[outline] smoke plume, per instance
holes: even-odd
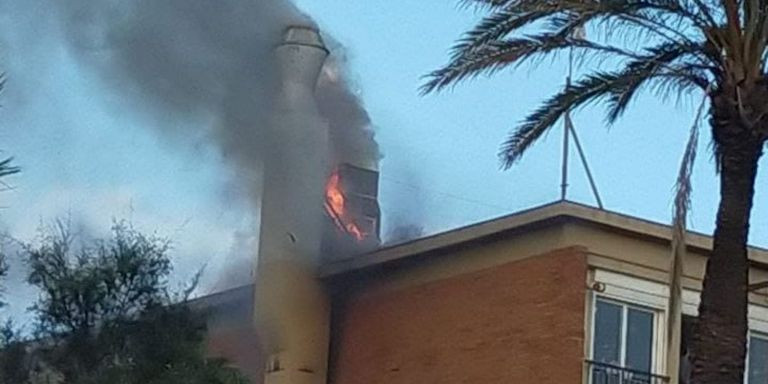
[[[4,34],[0,38],[6,60],[3,67],[12,82],[25,82],[22,86],[12,89],[14,97],[22,103],[34,95],[36,84],[52,80],[45,76],[46,65],[71,65],[77,68],[69,72],[84,79],[94,91],[92,97],[107,107],[113,116],[125,116],[137,129],[150,128],[159,130],[159,137],[174,146],[212,146],[223,158],[234,179],[221,186],[223,198],[239,201],[231,206],[257,219],[263,175],[264,152],[281,150],[282,132],[270,128],[270,120],[280,78],[273,51],[288,25],[314,26],[314,21],[286,0],[0,0],[0,13]],[[331,52],[321,73],[315,94],[321,118],[327,122],[332,147],[330,163],[346,162],[376,168],[379,157],[370,119],[348,74],[346,52],[336,39],[324,34],[326,44]],[[231,252],[249,253],[239,258],[239,263],[250,262],[254,249],[249,249],[255,241],[245,234],[232,234]],[[236,285],[248,282],[243,276],[224,276],[214,279]],[[65,130],[51,127],[49,133],[59,135],[61,145],[69,145]],[[250,266],[230,266],[223,267],[225,271],[251,270]],[[46,64],[27,70],[29,62]],[[280,164],[288,172],[292,164]],[[258,227],[249,232],[258,235]],[[15,60],[22,55],[29,60]]]
[[[281,133],[268,131],[267,122],[278,76],[271,51],[288,25],[314,26],[314,22],[287,1],[263,0],[221,0],[214,3],[207,0],[145,0],[121,1],[69,0],[58,3],[65,33],[75,56],[100,73],[102,78],[129,106],[151,114],[165,124],[156,125],[177,135],[211,140],[253,185],[249,188],[251,197],[258,198],[262,144],[281,140],[266,140],[265,135]],[[335,161],[349,161],[362,166],[375,167],[379,156],[369,117],[356,94],[352,92],[346,74],[344,50],[334,39],[327,37],[331,51],[318,83],[316,94],[321,114],[329,123]],[[191,122],[207,122],[199,132],[189,129],[202,126]]]
[[[269,129],[270,114],[279,81],[279,72],[273,59],[272,51],[288,25],[314,26],[314,22],[289,2],[284,0],[100,0],[78,0],[56,1],[30,0],[36,6],[47,8],[68,52],[82,69],[96,74],[116,110],[140,114],[152,121],[170,141],[191,145],[212,142],[235,172],[239,190],[245,190],[250,208],[256,215],[262,184],[265,143],[281,143],[281,132]],[[324,35],[331,53],[323,68],[316,91],[319,112],[329,126],[332,156],[331,163],[347,162],[375,169],[380,157],[369,117],[348,77],[344,49],[334,38]],[[287,172],[292,164],[282,164]]]
[[[353,85],[349,80],[346,51],[344,47],[334,39],[326,36],[325,41],[332,54],[327,58],[317,86],[317,100],[319,111],[327,120],[331,128],[330,139],[333,147],[334,163],[350,163],[364,168],[377,169],[380,158],[379,148],[375,140],[370,117],[353,89]]]

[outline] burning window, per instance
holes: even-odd
[[[379,209],[377,201],[378,185],[378,172],[346,164],[342,164],[333,170],[327,181],[325,191],[325,208],[336,227],[353,238],[356,242],[363,242],[373,240],[378,243],[378,231]]]

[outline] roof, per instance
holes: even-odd
[[[195,298],[189,301],[189,306],[193,309],[203,311],[207,317],[208,326],[212,328],[232,326],[238,326],[244,324],[248,324],[252,321],[253,305],[253,286],[251,283],[241,286]]]
[[[672,234],[671,226],[568,201],[559,201],[505,216],[407,242],[380,248],[372,252],[322,266],[320,273],[322,277],[327,277],[370,268],[376,266],[401,261],[412,257],[513,231],[518,231],[560,223],[564,221],[585,223],[600,226],[607,230],[648,238],[652,240],[670,242]],[[687,238],[688,247],[709,253],[712,246],[712,237],[700,233],[689,231]],[[749,256],[753,266],[768,270],[768,250],[749,246]]]

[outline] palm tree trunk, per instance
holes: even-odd
[[[719,154],[721,198],[717,215],[712,255],[708,259],[699,309],[699,319],[693,342],[693,369],[691,382],[695,384],[743,384],[746,349],[747,326],[747,296],[748,274],[747,241],[750,215],[754,193],[754,186],[759,159],[762,154],[762,141],[749,134],[749,130],[737,126],[715,127],[714,132]]]

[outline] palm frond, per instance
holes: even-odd
[[[715,0],[459,0],[463,6],[475,6],[490,13],[459,39],[452,49],[448,64],[428,74],[420,90],[422,94],[434,92],[481,75],[490,75],[508,67],[522,65],[538,58],[553,56],[564,50],[572,50],[579,60],[595,58],[619,67],[612,71],[597,70],[547,100],[523,120],[501,147],[500,156],[503,168],[507,168],[517,161],[530,146],[568,111],[595,101],[606,101],[607,122],[613,123],[620,117],[640,91],[648,88],[663,95],[688,93],[693,90],[707,88],[709,83],[720,78],[723,66],[721,29],[725,17]],[[591,39],[574,34],[576,30],[589,27]],[[752,24],[763,26],[762,19],[752,16]],[[766,37],[768,41],[768,16],[766,16]]]
[[[675,186],[675,190],[673,220],[673,244],[684,244],[683,236],[684,238],[687,222],[687,216],[691,201],[692,186],[691,181],[697,150],[699,135],[699,128],[707,93],[705,92],[694,119],[680,166]]]
[[[468,54],[490,42],[501,39],[525,26],[541,20],[546,20],[551,33],[565,35],[570,34],[575,28],[580,28],[593,19],[623,17],[642,22],[640,27],[652,26],[652,28],[646,28],[644,32],[659,34],[661,30],[676,31],[658,20],[658,13],[666,15],[665,20],[671,15],[683,20],[684,15],[680,14],[681,5],[672,0],[655,0],[591,1],[556,0],[552,1],[518,0],[511,3],[507,6],[496,10],[484,18],[473,28],[464,34],[451,49],[453,59]],[[656,11],[648,14],[647,10]]]
[[[463,35],[451,49],[452,58],[456,58],[468,54],[490,42],[502,39],[526,26],[541,20],[546,20],[549,25],[547,32],[554,35],[569,36],[573,30],[582,26],[593,17],[602,12],[610,12],[610,10],[597,8],[594,1],[553,0],[548,1],[534,0],[518,0],[512,5],[497,10],[480,20],[477,25]]]
[[[551,14],[552,10],[544,10],[528,12],[501,10],[490,15],[484,18],[473,28],[464,34],[451,49],[451,55],[453,60],[468,55],[490,43],[501,39],[511,32],[536,21]]]
[[[649,53],[640,59],[630,62],[625,66],[623,79],[626,79],[612,93],[609,99],[609,105],[607,119],[610,124],[614,123],[623,113],[639,89],[647,82],[656,81],[658,88],[663,94],[665,90],[674,90],[681,91],[695,87],[705,88],[707,84],[706,78],[692,70],[689,65],[672,65],[675,61],[687,55],[699,51],[694,47],[687,47],[679,43],[667,43],[648,49]]]
[[[695,8],[694,15],[696,14],[700,15],[701,25],[708,28],[713,28],[719,25],[714,16],[715,11],[712,7],[708,5],[702,0],[691,0]]]
[[[523,122],[515,129],[507,140],[503,143],[499,154],[502,163],[502,167],[506,169],[512,166],[535,141],[550,128],[568,111],[579,107],[587,103],[596,101],[609,95],[617,85],[623,82],[622,74],[617,72],[609,73],[602,72],[589,75],[555,95],[546,101],[536,110],[525,118]]]
[[[746,0],[742,2],[743,20],[744,24],[743,29],[744,52],[743,53],[744,66],[747,73],[747,77],[754,80],[762,76],[763,62],[761,58],[766,49],[766,42],[768,31],[768,16],[766,13],[768,6],[764,0]]]
[[[0,177],[3,177],[15,174],[20,172],[20,168],[12,164],[14,158],[7,158],[0,161]]]
[[[635,93],[644,83],[649,81],[660,87],[674,87],[678,90],[690,90],[696,87],[701,87],[705,79],[694,78],[694,73],[683,72],[677,73],[668,68],[656,71],[655,67],[638,65],[624,70],[607,73],[599,72],[591,74],[580,80],[574,85],[569,86],[543,103],[539,108],[525,118],[502,145],[499,155],[504,169],[511,167],[535,141],[558,121],[566,112],[596,101],[604,100],[608,103],[607,119],[611,122],[618,118],[629,103]]]
[[[689,52],[692,58],[705,64],[718,60],[717,56],[710,57],[698,46],[692,48],[695,44],[690,36],[669,25],[689,25],[702,21],[690,13],[696,8],[688,0],[515,0],[481,1],[476,2],[498,6],[452,46],[449,63],[425,76],[427,80],[420,88],[421,94],[438,91],[463,80],[483,74],[490,75],[510,65],[518,65],[533,57],[539,57],[568,48],[578,49],[584,57],[598,57],[604,59],[614,54],[623,58],[641,59],[648,55],[636,54],[626,47],[573,37],[575,31],[594,21],[602,20],[607,33],[615,29],[611,23],[621,23],[619,30],[636,30],[640,35],[638,41],[652,41],[657,37],[663,38],[668,45],[679,50]],[[513,36],[527,26],[541,21],[547,22],[548,27],[533,35]]]
[[[425,77],[429,79],[421,88],[421,93],[426,94],[441,89],[470,77],[475,77],[483,73],[491,74],[511,64],[518,62],[534,53],[546,53],[555,49],[564,48],[569,44],[566,39],[542,39],[534,37],[506,40],[498,40],[487,43],[473,52],[457,57],[446,66],[430,73]]]
[[[701,119],[703,107],[710,87],[707,87],[697,111],[684,152],[676,182],[672,223],[672,231],[669,281],[670,289],[670,299],[668,303],[669,320],[667,325],[666,334],[670,343],[668,351],[672,353],[680,350],[680,325],[682,313],[682,279],[687,243],[686,239],[688,214],[691,203],[692,186],[691,179],[697,151],[699,136],[699,124]],[[678,361],[672,360],[673,365]]]
[[[685,96],[697,91],[701,91],[704,87],[701,82],[704,78],[698,73],[692,73],[691,76],[697,79],[693,81],[691,77],[681,76],[677,74],[659,73],[652,78],[648,83],[651,93],[655,94],[665,101],[673,97],[679,102]]]
[[[474,7],[482,9],[491,9],[503,7],[514,1],[515,0],[459,0],[459,5],[462,7]]]
[[[0,177],[8,176],[20,172],[20,168],[13,165],[13,158],[12,157],[0,160]],[[2,91],[6,84],[7,78],[5,74],[0,72],[0,91]]]
[[[421,94],[426,94],[437,91],[466,79],[476,77],[482,74],[490,75],[510,65],[519,65],[534,57],[546,55],[564,49],[574,49],[597,55],[615,55],[623,57],[637,58],[637,55],[618,47],[600,44],[587,40],[571,37],[567,34],[553,33],[546,33],[512,39],[491,41],[467,55],[455,57],[447,66],[430,73],[426,76],[428,81],[420,87]]]

